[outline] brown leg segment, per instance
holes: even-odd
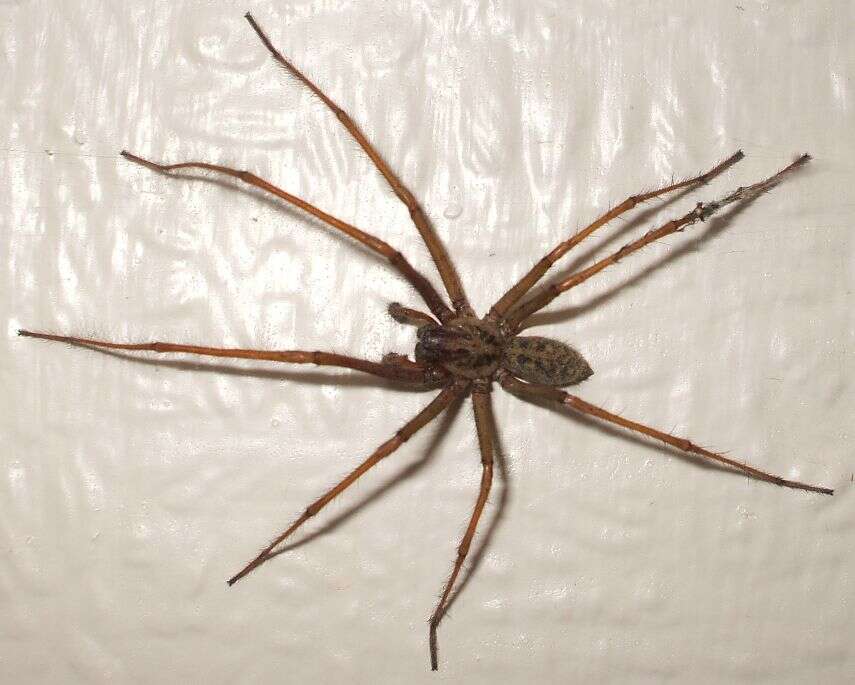
[[[421,411],[396,432],[394,437],[381,444],[373,453],[342,480],[309,506],[291,526],[278,536],[260,553],[240,571],[226,582],[231,586],[264,562],[275,547],[284,541],[307,521],[319,512],[338,495],[345,490],[380,461],[395,451],[415,433],[435,418],[466,390],[468,385],[455,384],[444,389]]]
[[[707,203],[698,203],[695,209],[678,219],[671,221],[656,229],[649,231],[639,239],[625,245],[614,253],[589,267],[570,276],[565,280],[553,285],[515,308],[506,316],[506,324],[509,330],[516,331],[527,318],[547,305],[562,293],[585,281],[608,266],[616,263],[624,257],[661,238],[682,230],[686,227],[705,220],[727,205],[741,201],[751,200],[777,185],[785,174],[801,166],[810,160],[809,155],[802,155],[792,163],[770,178],[747,187],[740,188],[722,199]]]
[[[785,487],[804,490],[833,496],[833,489],[785,479],[779,476],[768,473],[742,462],[737,461],[698,446],[687,439],[678,437],[622,417],[585,401],[578,397],[550,386],[539,385],[523,382],[506,374],[499,379],[502,386],[510,392],[525,397],[551,400],[565,405],[576,411],[651,437],[686,452],[717,463],[723,464],[757,479]]]
[[[329,352],[288,350],[284,351],[270,351],[235,348],[219,348],[162,342],[154,342],[134,344],[110,342],[78,337],[56,335],[19,330],[18,334],[22,336],[67,343],[94,348],[130,351],[148,351],[162,353],[187,353],[197,355],[227,358],[238,358],[299,364],[311,364],[352,369],[380,377],[407,383],[420,384],[431,382],[432,378],[426,368],[413,362],[407,367],[396,364],[384,364]]]
[[[560,243],[544,257],[518,282],[494,304],[488,315],[492,320],[499,320],[539,281],[556,261],[599,228],[643,202],[679,189],[695,185],[702,185],[721,173],[745,157],[740,149],[733,155],[705,173],[693,178],[649,192],[629,197],[568,239]]]
[[[203,162],[188,162],[166,165],[153,162],[123,150],[120,155],[131,161],[166,174],[183,169],[200,169],[225,174],[271,194],[305,211],[329,226],[344,233],[387,259],[419,293],[432,312],[442,320],[446,320],[454,315],[444,303],[441,296],[424,276],[414,268],[402,254],[387,243],[325,212],[296,196],[292,195],[250,172]]]
[[[472,394],[473,409],[481,456],[482,472],[479,493],[469,523],[459,546],[451,575],[445,585],[440,599],[429,621],[429,643],[431,667],[435,672],[438,668],[438,655],[437,628],[447,609],[449,597],[468,553],[489,494],[492,482],[494,445],[492,414],[489,382],[475,387]]]
[[[315,94],[332,112],[368,156],[378,170],[384,177],[393,191],[408,209],[413,222],[418,230],[436,265],[454,308],[459,313],[472,315],[472,311],[465,294],[460,280],[447,252],[414,196],[403,184],[353,121],[350,116],[323,92],[276,49],[250,13],[246,13],[245,17],[264,45],[277,62]]]

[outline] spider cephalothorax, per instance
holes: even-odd
[[[415,349],[415,360],[428,365],[438,365],[451,375],[469,379],[494,379],[500,368],[523,381],[561,387],[577,384],[587,378],[594,372],[579,352],[560,341],[538,336],[505,335],[497,324],[485,319],[464,316],[455,318],[444,324],[435,323],[421,325],[417,331],[418,342]]]
[[[427,324],[420,327],[417,332],[418,343],[415,348],[415,358],[418,363],[429,365],[438,365],[454,376],[471,380],[492,378],[502,361],[505,344],[505,339],[497,326],[470,316],[454,317],[445,324]]]
[[[344,490],[460,398],[471,397],[480,455],[482,483],[452,568],[430,620],[429,636],[431,667],[437,669],[437,626],[448,609],[451,593],[467,555],[492,485],[494,429],[490,393],[493,382],[524,398],[555,402],[576,412],[637,432],[696,456],[776,485],[831,495],[832,489],[786,479],[705,449],[689,441],[607,411],[556,387],[578,383],[592,374],[591,368],[576,350],[560,342],[542,337],[517,335],[529,318],[564,292],[589,279],[603,269],[652,242],[704,220],[732,203],[750,201],[779,183],[784,174],[803,165],[810,157],[803,155],[777,174],[709,203],[698,203],[691,211],[652,230],[607,257],[525,299],[531,290],[559,258],[603,225],[643,202],[670,192],[704,184],[743,158],[741,150],[701,175],[626,199],[566,240],[560,242],[496,302],[482,320],[475,317],[460,280],[445,249],[415,198],[372,146],[350,117],[276,50],[249,13],[246,18],[277,62],[321,99],[363,149],[406,207],[440,274],[448,300],[403,255],[386,242],[327,213],[250,172],[204,162],[159,164],[123,151],[123,157],[166,174],[183,169],[201,169],[231,176],[301,209],[388,260],[421,297],[431,314],[394,303],[388,310],[395,319],[418,327],[415,360],[391,352],[378,362],[328,352],[221,348],[161,342],[121,343],[19,330],[20,335],[100,348],[137,351],[170,352],[348,368],[420,389],[442,388],[433,400],[347,475],[306,508],[298,518],[227,583],[231,585],[270,558],[277,547]]]

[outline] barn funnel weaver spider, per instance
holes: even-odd
[[[691,211],[652,230],[604,258],[527,298],[530,291],[559,259],[602,226],[648,200],[679,190],[700,186],[727,170],[744,156],[740,150],[701,175],[626,199],[571,237],[559,243],[497,301],[483,318],[475,315],[448,254],[417,201],[344,110],[279,53],[250,14],[245,17],[276,62],[311,91],[325,104],[367,155],[408,211],[439,272],[447,299],[400,252],[386,242],[327,213],[250,172],[204,162],[160,164],[125,151],[120,154],[128,160],[166,174],[187,169],[199,169],[229,176],[297,207],[387,259],[420,296],[430,313],[393,303],[388,311],[396,321],[416,327],[418,340],[413,358],[390,353],[378,362],[328,352],[295,350],[273,351],[219,348],[160,342],[132,344],[20,330],[22,336],[65,342],[94,348],[249,359],[348,368],[398,383],[440,390],[433,400],[347,475],[308,507],[292,524],[227,582],[232,585],[270,558],[275,549],[344,490],[448,408],[456,399],[471,397],[480,453],[482,475],[479,491],[450,573],[428,624],[431,669],[438,669],[437,627],[448,609],[450,597],[469,551],[490,492],[493,477],[494,443],[491,391],[494,382],[520,397],[554,402],[582,414],[642,434],[700,458],[780,486],[831,495],[834,490],[781,477],[701,447],[688,440],[621,417],[558,388],[579,384],[593,372],[587,362],[574,348],[555,340],[519,334],[530,317],[564,292],[584,282],[612,264],[655,241],[703,221],[731,205],[749,202],[776,186],[787,175],[807,163],[809,155],[803,155],[772,176],[731,193],[715,201],[697,204]]]

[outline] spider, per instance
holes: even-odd
[[[530,296],[530,291],[559,259],[604,225],[649,200],[677,191],[701,186],[744,158],[741,150],[699,176],[627,198],[549,251],[480,318],[473,310],[449,255],[416,199],[347,114],[277,50],[249,12],[244,16],[274,60],[324,103],[371,160],[410,215],[437,268],[448,300],[394,246],[329,214],[252,173],[205,162],[157,163],[123,150],[122,157],[167,175],[185,169],[198,169],[229,176],[295,206],[383,257],[412,286],[430,312],[392,302],[387,311],[397,322],[415,327],[417,338],[413,358],[390,352],[378,362],[324,351],[231,349],[163,342],[125,343],[20,330],[21,336],[64,342],[91,348],[201,355],[347,368],[411,387],[439,390],[433,399],[342,479],[311,504],[279,535],[227,582],[231,586],[270,558],[278,547],[345,490],[461,398],[471,398],[481,462],[480,488],[450,572],[429,621],[429,649],[431,670],[438,669],[437,631],[473,540],[491,490],[494,461],[494,435],[491,394],[494,383],[522,398],[556,403],[567,409],[644,435],[705,460],[779,486],[832,495],[833,489],[787,479],[699,446],[689,440],[614,414],[560,388],[576,385],[590,376],[593,370],[579,352],[563,342],[543,337],[519,335],[532,315],[564,293],[645,246],[705,220],[729,206],[753,201],[811,159],[804,153],[776,174],[710,202],[701,202],[685,214],[651,230],[610,255]]]

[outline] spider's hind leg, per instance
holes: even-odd
[[[503,387],[510,392],[524,398],[553,401],[563,405],[574,411],[652,438],[709,462],[713,462],[743,473],[753,478],[784,487],[833,496],[834,489],[788,479],[775,474],[763,471],[751,465],[708,450],[688,440],[620,416],[583,400],[579,397],[553,387],[540,384],[523,382],[505,373],[500,376],[499,381]]]

